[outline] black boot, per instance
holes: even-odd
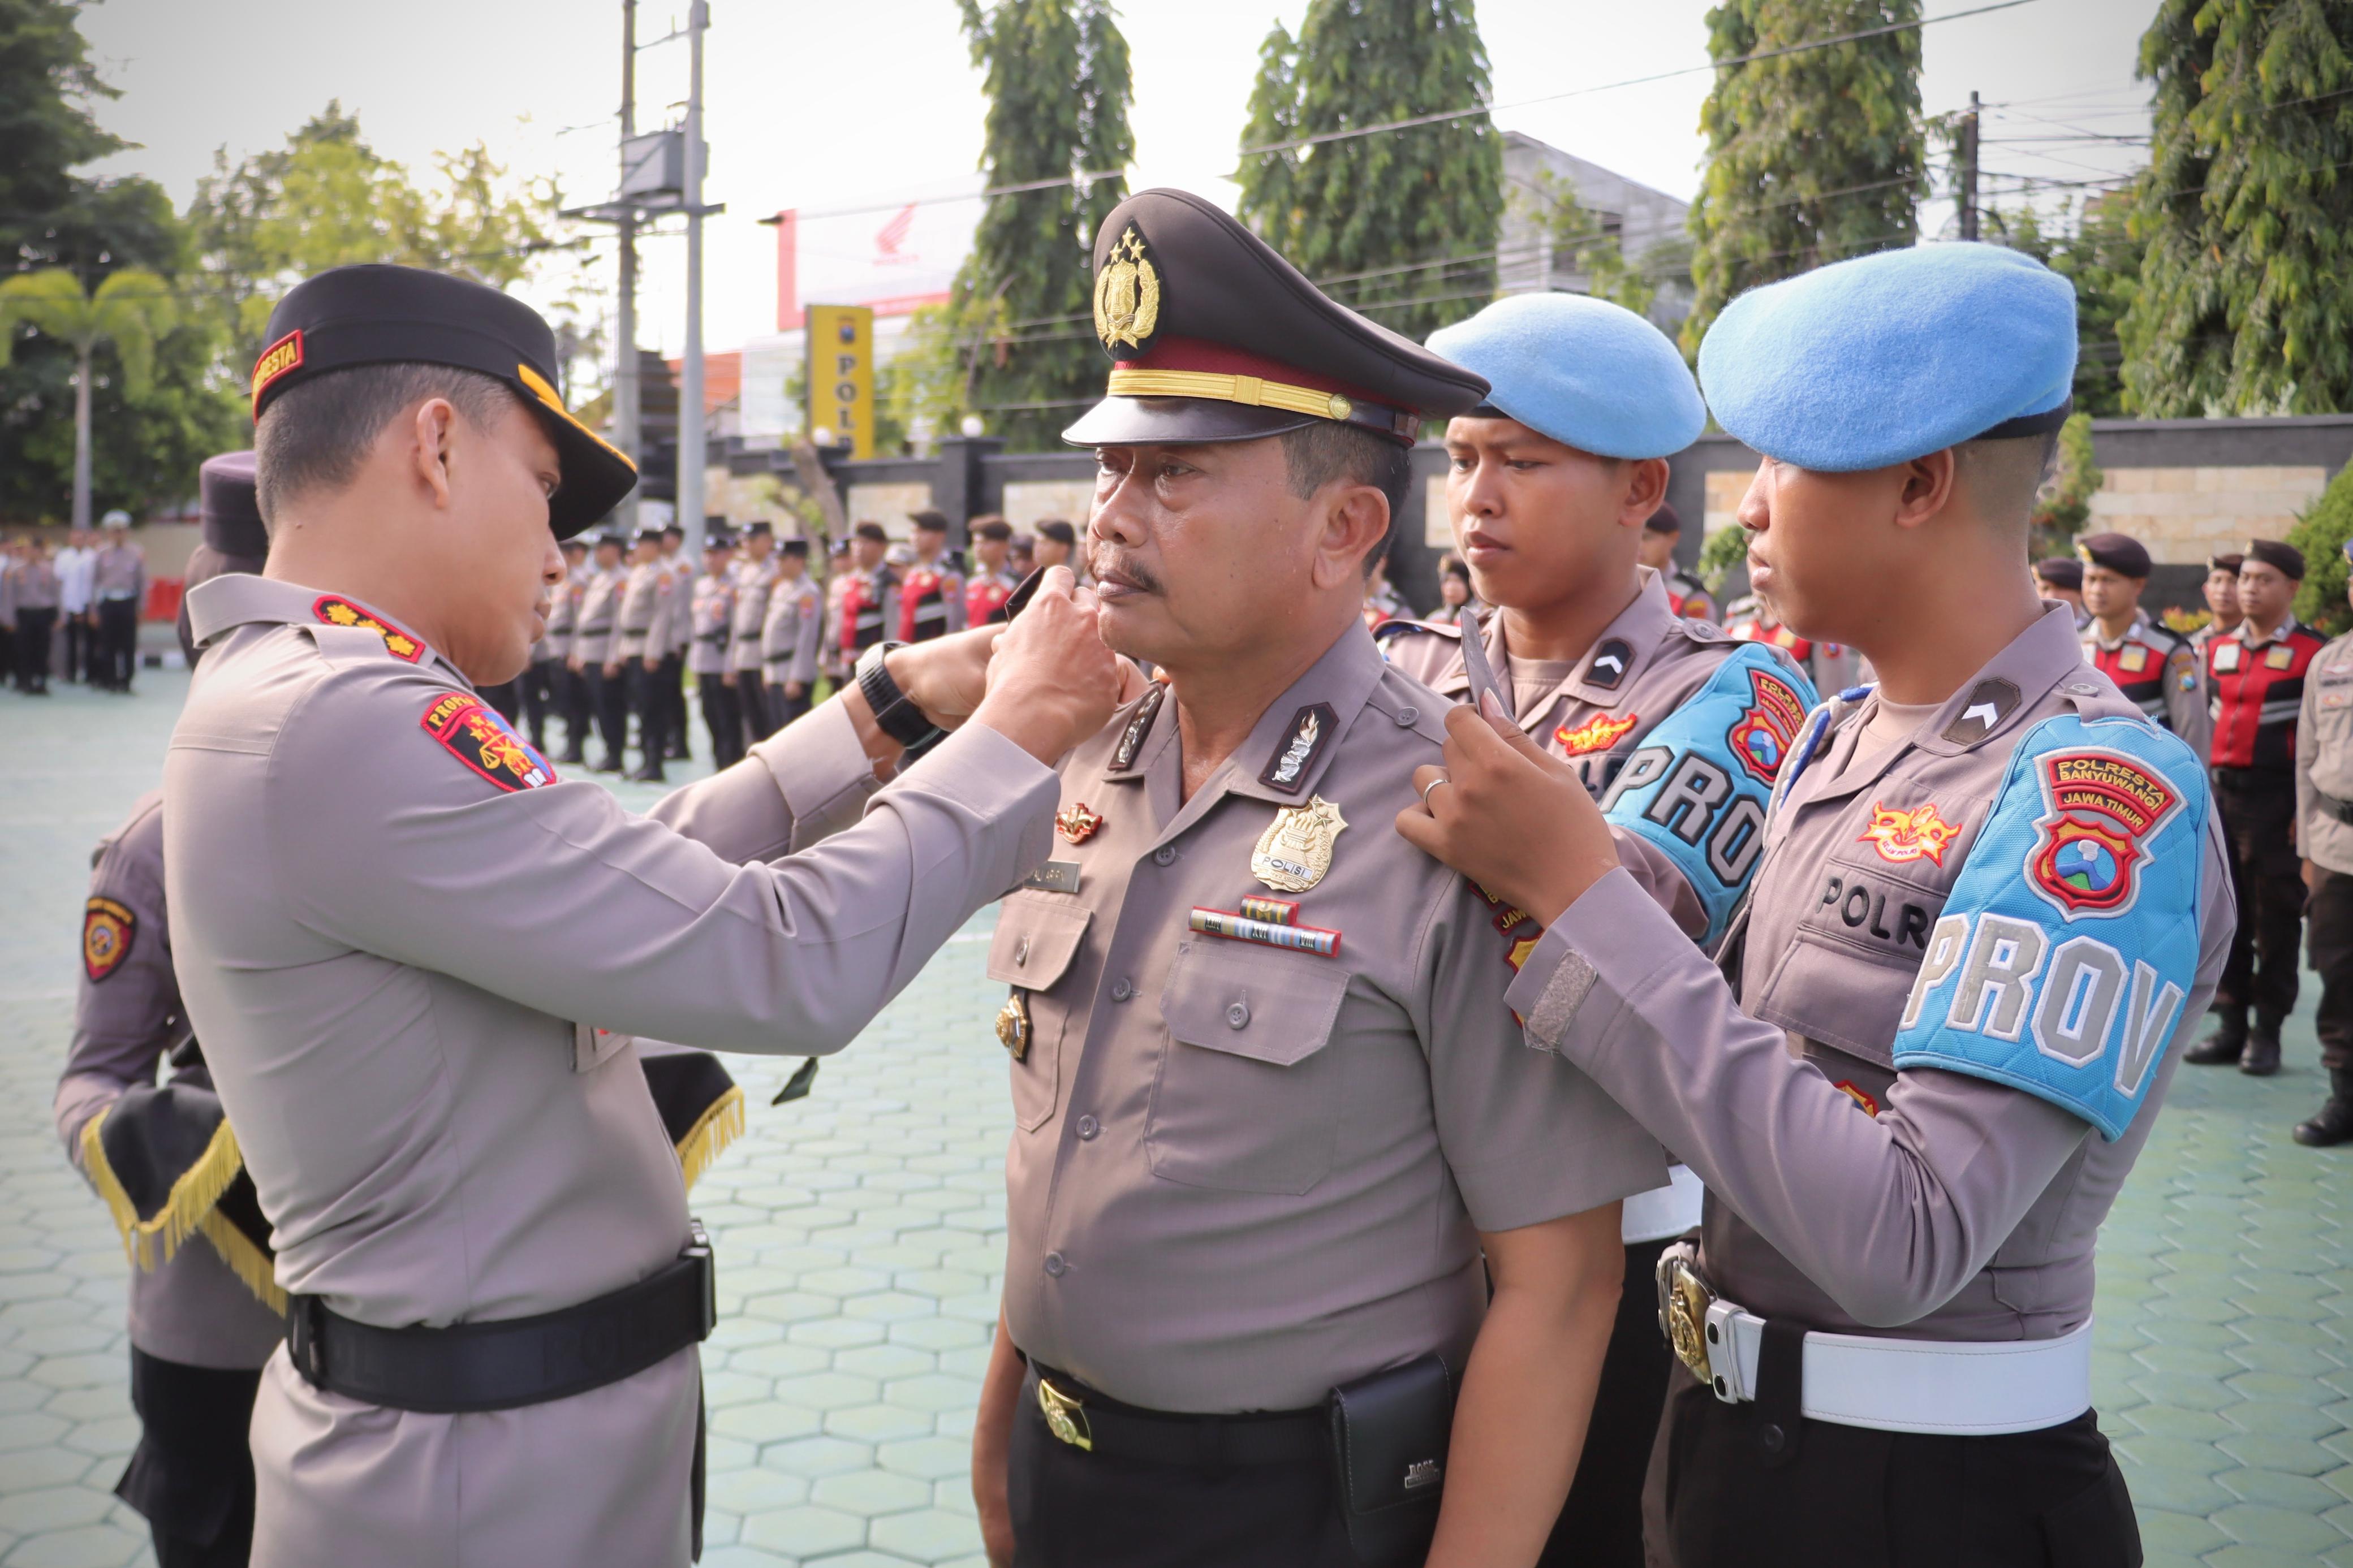
[[[645,762],[637,769],[627,775],[628,781],[644,784],[663,784],[667,782],[660,759],[655,758]]]
[[[2309,1120],[2297,1125],[2292,1132],[2296,1142],[2308,1146],[2327,1147],[2353,1142],[2353,1069],[2339,1068],[2330,1069],[2331,1094],[2321,1109]]]
[[[2259,1015],[2248,1037],[2239,1061],[2239,1069],[2247,1076],[2268,1077],[2277,1073],[2281,1064],[2280,1020]]]
[[[2219,1023],[2215,1032],[2185,1053],[2184,1060],[2190,1065],[2208,1066],[2236,1064],[2241,1058],[2248,1038],[2245,1009],[2238,1007],[2217,1008]]]

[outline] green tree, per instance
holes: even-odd
[[[2036,558],[2072,552],[2074,540],[2090,519],[2090,498],[2100,488],[2104,475],[2094,460],[2090,413],[2079,411],[2070,416],[2061,429],[2056,470],[2038,494],[2031,520],[2032,531],[2031,549]]]
[[[2353,628],[2353,608],[2348,602],[2348,567],[2343,552],[2347,541],[2353,538],[2353,464],[2349,464],[2337,474],[2326,489],[2287,533],[2287,542],[2304,552],[2308,567],[2295,601],[2294,614],[2330,637]]]
[[[1659,292],[1659,280],[1647,256],[1641,264],[1629,262],[1619,237],[1606,232],[1600,216],[1582,203],[1574,182],[1546,169],[1538,169],[1532,188],[1514,188],[1511,196],[1543,230],[1553,246],[1556,267],[1586,276],[1588,294],[1646,315]]]
[[[2048,228],[2036,210],[1989,208],[1982,217],[1985,237],[2037,258],[2075,286],[2079,342],[2073,393],[2076,411],[2101,417],[2121,416],[2134,409],[2123,381],[2119,323],[2137,295],[2144,247],[2130,232],[2130,201],[2127,194],[2110,194],[2061,208]]]
[[[1918,82],[1922,42],[1916,26],[1831,47],[1721,68],[1701,112],[1709,157],[1687,220],[1696,246],[1691,268],[1696,300],[1681,331],[1685,353],[1693,355],[1722,305],[1748,289],[1841,259],[1915,243],[1917,203],[1928,193]],[[1711,55],[1719,61],[1921,17],[1919,0],[1725,0],[1708,13]]]
[[[558,195],[551,181],[512,182],[481,143],[436,156],[437,184],[420,188],[405,166],[376,153],[365,141],[357,119],[332,100],[280,147],[232,164],[216,151],[213,174],[199,181],[189,212],[209,290],[219,303],[236,366],[249,366],[261,349],[268,318],[279,297],[296,281],[330,267],[359,262],[389,262],[455,272],[501,289],[527,276],[535,256],[556,246]]]
[[[1091,331],[1092,247],[1097,226],[1127,193],[1123,171],[1134,156],[1129,52],[1108,0],[1001,0],[985,13],[976,0],[961,0],[963,25],[989,100],[980,166],[990,188],[1038,184],[988,198],[969,254],[951,286],[950,335],[964,361],[967,401],[1014,449],[1050,449],[1077,407],[1100,396],[1104,368]]]
[[[1278,23],[1263,42],[1240,160],[1240,216],[1264,238],[1341,301],[1414,340],[1473,312],[1493,297],[1504,199],[1501,139],[1483,112],[1308,146],[1282,146],[1299,139],[1477,107],[1489,97],[1490,72],[1472,0],[1312,0],[1295,39]]]
[[[87,293],[79,277],[66,268],[48,268],[0,280],[0,365],[5,365],[19,322],[69,344],[76,354],[75,447],[70,523],[79,530],[90,527],[92,479],[91,407],[98,349],[111,344],[121,365],[126,392],[135,397],[151,388],[157,341],[173,327],[177,311],[169,284],[156,274],[135,268],[117,269]]]
[[[116,96],[99,76],[78,28],[79,5],[65,0],[0,0],[0,254],[13,258],[28,247],[37,254],[44,249],[53,216],[68,206],[80,184],[70,172],[77,165],[122,149],[127,143],[98,128],[88,109],[92,100]]]
[[[2137,408],[2156,416],[2281,412],[2322,413],[2353,408],[2353,7],[2341,0],[2163,0],[2140,45],[2139,75],[2155,82],[2151,161],[2137,189],[2135,227],[2147,246],[2137,297],[2122,325],[2126,384]]]

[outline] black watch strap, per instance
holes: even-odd
[[[857,682],[882,733],[903,747],[913,748],[939,732],[913,701],[909,699],[885,668],[887,653],[905,644],[893,641],[874,645],[857,662]]]

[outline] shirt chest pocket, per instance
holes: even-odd
[[[1183,1184],[1223,1190],[1296,1194],[1310,1191],[1333,1167],[1346,1063],[1345,1054],[1329,1049],[1349,975],[1331,958],[1211,940],[1196,940],[1180,946],[1163,990],[1161,1006],[1167,1037],[1151,1097],[1145,1141],[1155,1176]]]
[[[1089,999],[1072,994],[1076,988],[1063,984],[1092,914],[1067,895],[1016,894],[1005,900],[986,965],[988,977],[1015,988],[1008,1005],[1026,1012],[1028,1045],[1010,1063],[1011,1089],[1018,1127],[1032,1131],[1051,1117],[1058,1104],[1063,1040],[1073,1011],[1083,1015]],[[1009,1020],[1000,1014],[999,1038],[1002,1043]]]
[[[1950,877],[1925,858],[1908,868],[1875,863],[1873,858],[1840,857],[1818,868],[1806,886],[1806,906],[1784,951],[1772,963],[1766,984],[1750,1005],[1756,1016],[1886,1068],[1892,1061],[1892,1046],[1905,1002],[1950,889]]]

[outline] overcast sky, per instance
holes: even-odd
[[[273,146],[332,98],[355,113],[375,149],[425,172],[434,152],[482,139],[514,172],[558,175],[574,203],[608,194],[619,83],[619,0],[413,0],[398,9],[301,0],[101,0],[82,16],[102,73],[123,95],[98,109],[102,124],[141,145],[98,166],[156,178],[183,204],[222,147],[232,160]],[[951,0],[862,0],[853,5],[716,0],[706,53],[708,198],[729,208],[708,225],[705,335],[716,350],[774,329],[775,233],[754,220],[780,210],[873,205],[976,188],[984,99]],[[1493,63],[1497,122],[1686,199],[1704,149],[1696,121],[1710,77],[1704,69],[1639,87],[1610,84],[1705,63],[1705,0],[1486,0],[1478,14]],[[2147,88],[2132,80],[2137,45],[2157,0],[2031,0],[1925,28],[1924,107],[1932,113],[1964,106],[1972,89],[2002,109],[1986,118],[1988,170],[2079,181],[2130,168],[2143,153],[2128,142],[2027,138],[2144,133]],[[1128,0],[1121,22],[1133,53],[1138,163],[1131,184],[1187,186],[1225,201],[1261,41],[1273,20],[1296,27],[1307,0]],[[682,240],[648,241],[640,341],[673,353],[683,341]],[[823,279],[827,268],[870,270],[884,212],[807,226],[802,272]],[[902,249],[914,293],[969,230],[976,203],[923,207]],[[676,113],[686,90],[686,47],[676,41],[639,53],[639,128]],[[640,41],[657,38],[685,18],[684,0],[646,0],[638,14]],[[1987,0],[1926,0],[1929,16],[1972,9]],[[610,272],[608,243],[596,247],[592,276]],[[1932,231],[1950,212],[1942,203],[1923,215]]]

